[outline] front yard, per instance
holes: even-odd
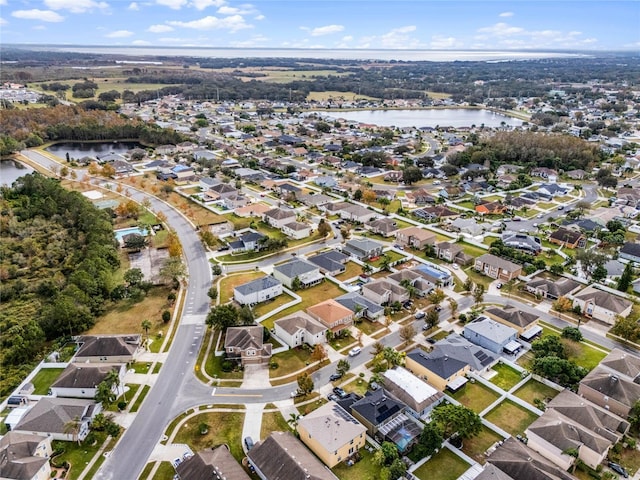
[[[479,413],[498,399],[500,395],[478,382],[472,383],[467,381],[467,384],[459,390],[450,396],[477,413]]]
[[[235,459],[240,462],[245,455],[242,448],[241,439],[245,412],[205,412],[197,415],[187,420],[180,428],[172,443],[185,444],[190,446],[194,452],[224,444],[228,445],[231,452]],[[207,434],[201,434],[200,429],[201,424],[207,425]]]
[[[523,434],[526,428],[538,418],[536,414],[506,399],[483,417],[490,422],[514,436],[518,434]]]
[[[277,431],[291,431],[291,427],[284,418],[280,411],[273,412],[267,412],[263,413],[262,417],[262,421],[260,438],[264,439],[269,436],[272,432]],[[259,439],[254,439],[255,442]]]
[[[269,374],[271,378],[289,375],[304,368],[314,361],[310,359],[311,353],[308,349],[299,347],[276,354],[272,356],[271,362],[278,364],[278,368],[269,368]]]

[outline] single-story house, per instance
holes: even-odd
[[[349,327],[353,324],[354,313],[349,309],[342,305],[334,299],[329,299],[307,308],[306,312],[313,318],[335,333],[339,332]]]
[[[487,253],[476,258],[474,268],[478,271],[492,278],[502,280],[506,282],[516,278],[522,273],[522,267],[519,265],[502,258]]]
[[[507,232],[502,234],[502,241],[505,246],[525,251],[527,253],[534,255],[538,255],[542,250],[541,242],[540,238],[528,235],[511,232]]]
[[[263,243],[268,237],[258,232],[249,231],[244,233],[238,238],[234,240],[228,242],[231,249],[233,253],[249,252],[254,251],[259,251]]]
[[[234,213],[238,216],[243,218],[252,217],[257,217],[262,218],[267,211],[271,210],[271,206],[267,205],[263,203],[251,203],[251,204],[234,209]]]
[[[538,326],[539,317],[535,314],[523,311],[513,306],[498,306],[486,308],[483,313],[489,318],[501,323],[516,330],[519,336],[527,341],[531,341],[534,337],[542,332],[542,328]]]
[[[410,297],[408,290],[397,283],[384,279],[381,279],[362,285],[362,295],[366,298],[380,305],[388,305],[397,301],[401,303],[406,302]]]
[[[299,258],[295,258],[285,263],[273,267],[273,276],[289,288],[293,288],[293,284],[296,278],[298,279],[302,288],[306,288],[321,283],[324,278],[321,274],[318,266],[305,260]]]
[[[10,431],[0,438],[0,478],[8,480],[50,480],[52,476],[49,460],[52,454],[51,437]]]
[[[213,447],[202,450],[178,464],[175,468],[178,480],[190,480],[223,478],[227,480],[251,480],[249,476],[238,462],[231,454],[228,446],[223,444],[217,447]]]
[[[263,337],[264,327],[261,325],[251,326],[227,327],[225,334],[225,342],[224,346],[225,350],[226,358],[237,361],[243,365],[252,364],[265,364],[270,361],[272,344],[263,342]]]
[[[580,231],[572,230],[562,227],[560,227],[549,236],[549,242],[558,245],[573,249],[578,248],[584,248],[586,245],[586,238]]]
[[[234,295],[234,300],[241,305],[252,305],[273,299],[283,293],[282,283],[272,276],[266,276],[235,287],[233,291]]]
[[[126,335],[87,335],[76,337],[74,342],[80,346],[74,356],[73,361],[79,363],[128,363],[134,361],[141,350],[141,335],[137,334],[128,334]]]
[[[335,276],[346,271],[345,263],[349,260],[349,256],[335,250],[331,250],[309,257],[307,260],[319,267],[321,273],[328,275]]]
[[[475,207],[475,211],[483,215],[490,214],[497,215],[501,215],[507,210],[507,206],[503,205],[500,201],[495,201],[493,202],[489,202],[482,204],[480,204]]]
[[[96,396],[98,385],[106,379],[113,371],[117,372],[120,380],[119,385],[114,384],[112,388],[117,397],[124,392],[124,384],[123,380],[126,372],[126,364],[88,363],[70,363],[52,384],[50,388],[54,396],[60,397],[83,398],[93,398]]]
[[[350,310],[354,313],[354,318],[359,318],[363,317],[371,321],[381,321],[384,317],[384,307],[356,292],[351,292],[334,299],[339,303]]]
[[[437,287],[436,282],[422,271],[418,269],[403,269],[386,277],[386,280],[394,282],[400,286],[404,287],[403,282],[408,282],[411,286],[415,288],[418,296],[426,296]]]
[[[614,324],[618,316],[625,318],[630,314],[634,303],[609,291],[603,291],[591,285],[569,297],[573,299],[573,307],[579,306],[581,311],[584,316],[593,318],[612,325]]]
[[[303,311],[298,311],[275,321],[274,324],[274,331],[276,336],[284,341],[289,347],[294,348],[305,343],[312,346],[319,344],[326,343],[326,333],[327,327]]]
[[[579,282],[566,277],[562,277],[554,280],[542,277],[536,277],[529,281],[525,286],[526,290],[531,294],[552,300],[556,300],[562,296],[569,295],[582,286]]]
[[[397,231],[397,223],[393,218],[383,217],[378,219],[374,219],[365,224],[365,228],[376,234],[383,235],[381,236],[387,237],[391,236],[395,232]]]
[[[357,451],[365,445],[367,429],[350,414],[335,402],[329,402],[300,419],[296,428],[300,439],[327,467],[332,468],[354,455]]]
[[[635,263],[640,263],[640,244],[632,242],[627,242],[619,249],[619,258],[625,259]]]

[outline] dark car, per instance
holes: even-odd
[[[610,468],[617,473],[621,475],[625,478],[628,478],[629,475],[627,471],[620,465],[614,462],[608,462],[608,467]]]
[[[438,306],[434,307],[434,309],[436,312],[440,312],[442,309],[442,307],[441,306]]]
[[[222,246],[217,249],[219,251],[227,251],[231,248],[228,246]]]
[[[347,394],[343,389],[339,387],[335,387],[333,390],[334,393],[340,398],[344,398],[348,395]]]
[[[251,450],[253,448],[254,444],[254,442],[252,438],[248,436],[244,438],[244,442],[247,449],[247,452]]]
[[[329,376],[330,381],[335,381],[340,379],[341,377],[342,379],[342,374],[336,373],[332,374]]]

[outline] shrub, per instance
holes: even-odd
[[[170,311],[166,310],[162,312],[162,319],[164,323],[168,323],[169,322],[171,318],[171,314]]]
[[[117,408],[121,411],[125,409],[127,405],[127,402],[123,401],[119,401],[117,405]]]
[[[223,372],[228,372],[226,373],[233,371],[234,365],[232,361],[228,360],[224,360],[221,365],[221,368]]]

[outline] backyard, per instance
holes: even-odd
[[[517,390],[514,394],[517,397],[535,406],[534,400],[538,399],[542,401],[553,398],[560,392],[534,379],[530,379],[529,381]]]
[[[286,316],[297,311],[304,310],[310,306],[314,305],[328,299],[337,297],[342,295],[346,292],[333,282],[325,280],[325,281],[315,286],[305,289],[299,290],[295,293],[300,296],[302,300],[300,303],[286,309],[263,322],[264,326],[270,329],[273,328],[273,321]]]
[[[508,365],[502,363],[498,363],[492,367],[492,370],[496,371],[498,374],[491,378],[491,382],[503,390],[508,391],[512,388],[519,382],[522,380],[522,374],[517,370]]]
[[[360,461],[351,466],[346,465],[345,461],[333,468],[333,473],[341,480],[379,480],[379,466],[373,462],[373,454],[364,449],[359,451],[361,457]]]
[[[367,263],[376,268],[380,268],[385,260],[385,256],[388,260],[389,264],[393,264],[396,262],[406,258],[405,256],[398,253],[390,250],[381,255],[377,260],[373,261],[367,261]]]
[[[190,446],[193,451],[199,451],[205,448],[214,447],[221,444],[227,444],[233,456],[239,461],[245,456],[241,444],[241,437],[245,413],[243,412],[205,412],[197,415],[187,420],[180,428],[172,443],[185,444]],[[201,425],[206,425],[208,432],[203,435],[200,430]]]
[[[431,459],[413,472],[415,476],[422,480],[430,480],[434,479],[443,480],[457,480],[470,466],[468,463],[447,448],[442,448],[439,452],[434,455]]]
[[[283,292],[282,294],[274,298],[270,301],[261,303],[253,307],[254,317],[257,319],[266,314],[281,306],[287,304],[295,299],[288,294]]]
[[[467,382],[467,384],[459,390],[450,396],[478,414],[499,398],[498,394],[478,382],[475,383]]]
[[[495,443],[503,439],[502,436],[487,427],[483,425],[479,435],[464,439],[463,444],[462,451],[481,464],[485,464],[485,457],[484,452]]]
[[[33,393],[35,395],[48,395],[50,387],[64,370],[64,368],[42,368],[35,376],[30,383],[33,383],[35,389]]]
[[[251,281],[265,276],[264,272],[256,271],[245,272],[227,276],[221,279],[219,283],[219,293],[220,303],[223,304],[228,302],[233,299],[233,291],[235,287],[242,285]]]
[[[336,278],[342,281],[358,276],[362,273],[362,267],[356,263],[352,261],[348,261],[345,265],[346,269],[342,274],[336,275],[335,279]]]
[[[536,414],[520,406],[509,400],[505,400],[489,412],[484,416],[485,420],[489,421],[503,430],[513,435],[522,434],[529,425],[538,418]]]

